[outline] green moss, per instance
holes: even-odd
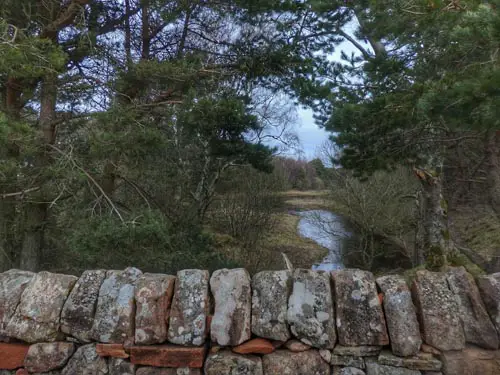
[[[403,275],[407,283],[410,287],[413,282],[416,276],[417,271],[426,269],[426,265],[425,264],[423,265],[417,266],[408,270],[406,270],[403,274]]]
[[[426,254],[426,268],[432,271],[439,271],[443,269],[446,265],[446,258],[444,249],[441,246],[435,245],[429,248]]]
[[[459,252],[455,252],[454,254],[449,256],[449,262],[451,266],[457,267],[462,266],[471,274],[476,278],[477,277],[486,274],[485,271],[475,264],[465,255]]]

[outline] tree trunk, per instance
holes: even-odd
[[[496,213],[496,214],[500,216],[500,131],[491,131],[488,136],[487,147],[486,151],[488,160],[488,184],[490,205]]]
[[[417,173],[420,179],[422,188],[422,197],[419,209],[423,217],[419,218],[419,228],[417,231],[417,245],[420,247],[415,251],[425,256],[417,255],[420,263],[425,257],[425,263],[428,269],[436,270],[440,270],[446,267],[447,263],[447,257],[452,248],[448,226],[447,207],[447,203],[443,195],[443,188],[442,177],[437,170],[421,170]]]
[[[20,268],[37,272],[42,251],[44,235],[45,222],[47,218],[47,203],[26,203],[25,208],[24,207],[26,224],[21,250],[20,261]],[[54,123],[56,107],[57,93],[57,77],[53,75],[45,77],[42,81],[41,86],[40,112],[39,123],[42,136],[42,141],[45,148],[42,155],[38,159],[35,166],[41,170],[47,167],[51,162],[51,158],[49,154],[49,145],[53,144],[55,140],[55,132]]]
[[[14,260],[15,250],[13,244],[13,229],[12,224],[15,217],[15,206],[14,202],[5,200],[0,197],[0,273],[14,267],[15,267]]]
[[[23,239],[20,257],[20,268],[24,270],[36,271],[38,270],[41,258],[41,253],[44,235],[44,227],[47,211],[45,204],[34,204],[28,203],[25,209],[25,231]]]

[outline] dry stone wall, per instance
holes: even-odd
[[[219,270],[211,274],[202,270],[182,270],[175,275],[147,274],[133,267],[120,271],[91,270],[77,277],[46,272],[34,273],[12,270],[0,274],[0,375],[202,375],[500,375],[500,273],[474,279],[464,268],[454,268],[445,273],[419,271],[410,287],[401,276],[393,275],[376,278],[369,272],[353,269],[340,270],[330,273],[300,269],[292,271],[263,271],[251,277],[244,269]]]

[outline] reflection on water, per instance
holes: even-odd
[[[329,211],[321,210],[310,210],[296,213],[302,217],[298,225],[298,233],[302,236],[313,240],[322,246],[328,248],[329,252],[322,262],[317,264],[313,265],[313,270],[320,270],[329,271],[344,268],[342,260],[342,251],[345,241],[352,235],[346,228],[346,223],[342,217]]]

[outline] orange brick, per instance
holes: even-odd
[[[233,352],[240,354],[267,354],[272,353],[275,349],[272,343],[268,340],[261,338],[255,338],[233,348]]]
[[[172,345],[155,345],[153,346],[134,346],[130,347],[130,360],[132,364],[160,367],[164,367],[179,368],[183,367],[196,368],[202,368],[206,351],[206,347],[187,347]]]
[[[26,356],[29,349],[29,345],[22,344],[0,343],[0,369],[13,370],[22,367]]]
[[[129,358],[129,354],[126,352],[123,344],[105,344],[99,343],[97,344],[96,345],[96,351],[99,356],[104,357],[125,358]]]

